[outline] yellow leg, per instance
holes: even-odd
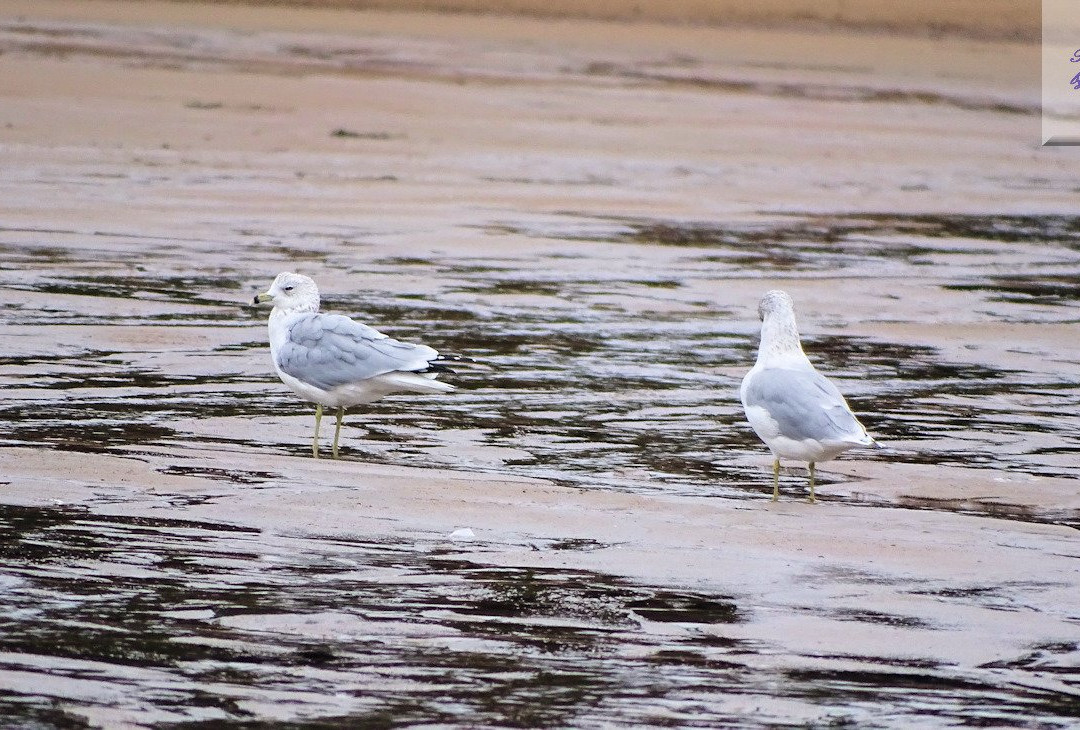
[[[318,445],[319,432],[323,409],[321,404],[317,404],[316,409],[315,431],[312,445],[313,455],[315,459],[319,458]]]
[[[773,465],[774,485],[772,501],[778,501],[779,497],[779,476],[780,462],[777,457],[774,461]]]
[[[810,492],[809,503],[816,503],[815,490],[815,462],[809,462],[809,480]]]
[[[338,444],[344,410],[344,407],[338,407],[337,413],[335,433],[332,450],[333,459],[338,459]]]

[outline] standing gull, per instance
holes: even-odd
[[[816,502],[814,491],[815,463],[832,459],[851,448],[876,444],[852,413],[844,398],[833,384],[817,371],[803,352],[796,325],[792,299],[783,291],[773,290],[766,293],[759,304],[759,314],[762,324],[759,352],[756,363],[743,379],[740,394],[747,419],[754,430],[772,451],[774,480],[773,501],[779,498],[779,470],[781,458],[806,461],[809,465],[810,502]]]
[[[312,447],[314,458],[319,456],[319,429],[324,406],[338,410],[332,452],[334,459],[338,458],[338,444],[344,410],[348,406],[372,402],[392,393],[406,392],[428,394],[450,392],[454,386],[434,380],[440,371],[447,371],[447,362],[465,359],[441,355],[431,347],[400,342],[346,316],[319,313],[320,297],[315,282],[305,275],[284,272],[277,275],[269,289],[255,297],[255,304],[272,302],[274,306],[269,317],[269,338],[273,365],[281,381],[302,398],[316,404],[315,432]]]

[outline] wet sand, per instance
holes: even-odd
[[[7,424],[0,457],[9,544],[0,686],[17,698],[0,711],[20,720],[84,717],[106,728],[176,722],[378,717],[370,698],[399,701],[406,671],[440,666],[418,646],[478,673],[463,686],[425,673],[413,723],[560,726],[680,723],[905,725],[933,713],[947,721],[1066,724],[1079,716],[1077,569],[1080,235],[1076,219],[1075,150],[1040,148],[1036,45],[972,38],[474,17],[159,3],[0,3],[0,195]],[[242,306],[280,270],[292,267],[317,278],[330,308],[355,314],[397,336],[471,354],[495,365],[493,373],[458,375],[459,393],[426,403],[394,398],[349,418],[343,462],[310,459],[311,414],[270,376],[263,313]],[[769,457],[741,420],[736,385],[753,360],[757,296],[774,285],[793,293],[812,358],[831,371],[886,449],[822,464],[821,505],[805,504],[803,469],[785,469],[782,502],[769,503]],[[167,636],[157,654],[77,644],[78,629],[92,635]],[[63,597],[61,588],[104,577],[117,581],[94,599]],[[118,606],[117,620],[67,615],[80,600]],[[247,585],[289,597],[290,607],[221,592]],[[575,671],[580,694],[550,696],[551,677]],[[510,687],[521,670],[521,706],[476,687]],[[520,584],[536,592],[496,606],[491,596]],[[140,580],[156,596],[153,610],[133,607]],[[328,586],[325,603],[302,603],[305,591]],[[150,617],[139,630],[124,622],[125,610]],[[432,603],[395,603],[415,589]]]
[[[38,3],[22,0],[22,7],[38,17],[94,17],[125,21],[139,19],[159,22],[192,17],[213,18],[215,13],[229,13],[227,6],[259,6],[259,14],[289,28],[295,27],[296,7],[307,9],[303,25],[310,28],[321,19],[336,18],[320,29],[341,30],[340,11],[442,11],[444,24],[453,13],[535,17],[550,19],[627,21],[710,26],[737,25],[782,26],[882,31],[919,36],[950,34],[1000,40],[1037,41],[1040,34],[1040,4],[1034,0],[963,0],[934,4],[909,0],[902,2],[884,2],[880,0],[763,0],[751,4],[732,0],[671,0],[661,3],[642,3],[635,0],[606,0],[585,4],[571,0],[361,0],[287,0],[283,2],[260,2],[256,0],[222,0],[212,9],[196,0],[197,9],[169,7],[158,0],[118,9],[115,3],[90,0],[74,11],[65,2]],[[406,25],[415,32],[415,20]],[[172,0],[173,5],[186,0]]]

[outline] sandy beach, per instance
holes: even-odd
[[[91,0],[74,8],[63,2],[36,3],[24,0],[19,4],[8,2],[10,8],[40,17],[87,19],[91,17],[113,21],[181,22],[193,18],[216,21],[234,13],[249,19],[255,6],[260,24],[269,23],[293,29],[298,23],[311,30],[341,30],[343,17],[382,11],[414,16],[404,22],[411,32],[416,32],[416,15],[428,12],[442,18],[437,24],[443,26],[457,14],[507,18],[518,17],[576,21],[597,20],[689,26],[731,26],[796,27],[818,30],[873,31],[912,36],[939,36],[944,34],[1000,40],[1037,42],[1040,34],[1040,4],[1034,0],[961,0],[932,4],[911,0],[887,2],[880,0],[764,0],[750,4],[733,0],[674,0],[646,3],[635,0],[606,0],[585,4],[564,0],[335,0],[286,0],[282,2],[259,0],[228,0],[211,4],[194,0],[174,0],[170,3],[159,0],[121,4]],[[298,20],[297,9],[303,9],[304,19]]]
[[[0,298],[5,425],[0,446],[0,587],[6,619],[0,656],[0,724],[52,727],[224,727],[281,722],[317,727],[910,726],[914,724],[1067,727],[1080,717],[1078,578],[1080,347],[1080,257],[1075,148],[1040,148],[1037,7],[1003,2],[987,13],[953,2],[933,18],[879,3],[762,3],[759,17],[741,17],[736,3],[670,3],[663,18],[600,2],[591,18],[570,18],[549,2],[547,15],[453,13],[224,3],[0,0]],[[342,461],[310,458],[312,412],[272,376],[263,311],[247,305],[279,271],[293,268],[317,279],[326,305],[402,338],[473,356],[493,369],[452,376],[460,390],[441,399],[392,398],[348,414]],[[758,297],[773,286],[793,294],[809,356],[833,376],[884,449],[850,454],[821,466],[820,504],[806,503],[804,466],[784,465],[781,502],[770,503],[770,456],[744,422],[736,390],[756,351]]]

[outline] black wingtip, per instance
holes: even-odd
[[[437,358],[429,362],[429,371],[440,372],[455,372],[459,369],[470,370],[484,370],[488,371],[493,370],[492,366],[477,361],[469,357],[455,354],[440,354]]]

